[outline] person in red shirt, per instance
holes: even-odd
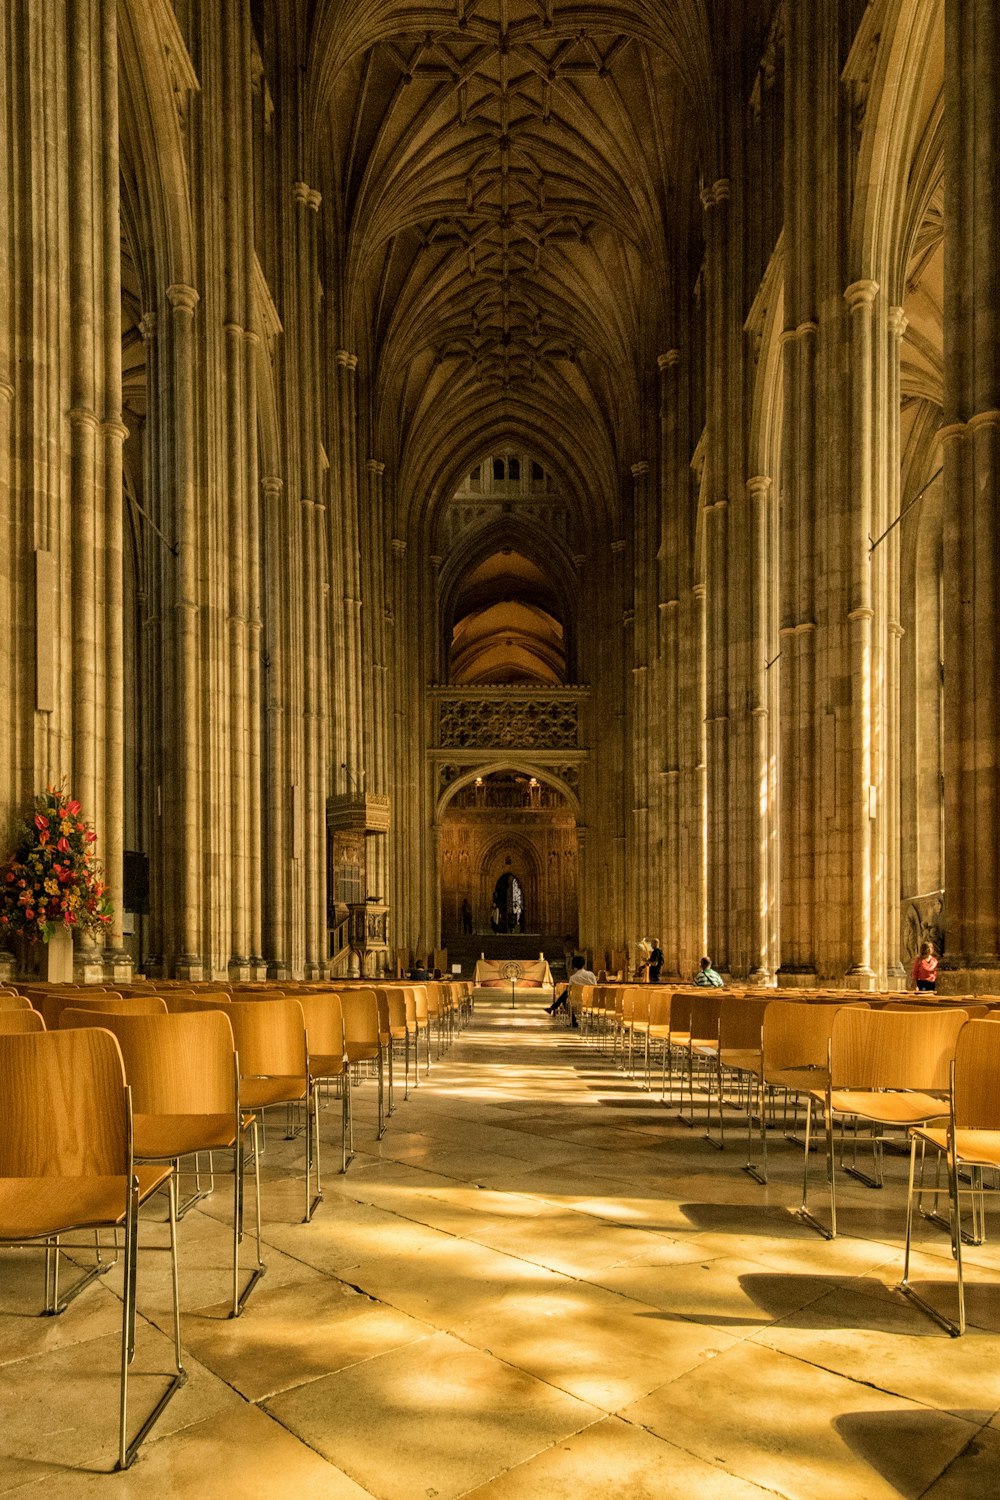
[[[938,960],[935,954],[933,945],[926,940],[921,946],[919,954],[913,963],[912,978],[916,991],[935,991],[938,971]]]

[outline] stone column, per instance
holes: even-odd
[[[872,634],[874,614],[869,550],[872,525],[873,435],[873,307],[879,288],[874,281],[867,279],[851,283],[844,294],[851,316],[851,362],[850,525],[849,548],[850,565],[848,605],[850,669],[850,892],[851,904],[850,945],[847,977],[863,988],[871,988],[875,978],[872,963],[872,828],[876,787],[873,777],[872,666]]]
[[[163,827],[174,830],[175,853],[172,873],[176,927],[173,944],[176,978],[202,978],[201,936],[202,830],[200,811],[199,736],[198,594],[197,583],[199,542],[195,496],[194,377],[193,319],[199,293],[192,287],[174,283],[165,290],[170,313],[166,323],[173,401],[172,462],[165,475],[173,493],[177,562],[171,608],[173,618],[176,722],[173,763]]]
[[[768,539],[772,478],[758,475],[746,481],[747,532],[750,544],[746,561],[746,576],[749,588],[746,701],[749,721],[742,781],[745,812],[742,824],[746,831],[745,890],[749,898],[747,941],[749,981],[758,984],[769,982],[770,929],[774,918],[774,893],[770,890],[768,849],[771,835],[770,781],[768,765],[769,733],[767,667],[768,615],[768,571],[771,563]]]
[[[272,564],[267,568],[267,589],[264,606],[267,623],[267,669],[265,681],[266,747],[265,792],[268,897],[263,942],[268,959],[267,978],[291,978],[289,959],[291,939],[287,916],[291,832],[286,754],[287,710],[284,696],[286,635],[283,626],[285,618],[281,570],[278,565],[284,528],[283,505],[283,483],[280,477],[266,474],[262,479],[264,536],[266,553]]]
[[[344,729],[344,752],[347,776],[344,790],[362,789],[363,759],[361,697],[361,653],[359,561],[356,450],[356,384],[357,356],[339,349],[336,353],[337,409],[339,425],[339,462],[338,529],[342,586],[341,603],[344,652],[344,695],[341,707]]]
[[[884,829],[883,955],[888,986],[905,988],[906,975],[901,958],[902,834],[900,818],[901,740],[900,717],[901,668],[900,651],[903,632],[900,620],[900,528],[895,528],[886,539],[887,639],[885,649],[886,754],[883,765],[883,801],[879,816]],[[885,408],[886,424],[886,523],[899,514],[901,477],[899,427],[901,346],[908,322],[901,307],[888,308],[888,352]]]
[[[1000,608],[996,541],[1000,528],[1000,220],[1000,128],[996,105],[1000,89],[1000,16],[991,0],[946,0],[945,181],[950,184],[945,229],[945,423],[942,432],[944,468],[945,816],[946,954],[942,986],[957,992],[995,992],[1000,982],[1000,778],[996,754],[1000,735]]]
[[[681,895],[683,887],[681,864],[681,784],[680,731],[682,712],[680,689],[680,561],[681,535],[680,518],[689,472],[682,448],[680,426],[680,352],[676,347],[659,356],[661,428],[661,460],[659,637],[661,712],[659,717],[663,786],[662,809],[663,850],[661,897],[657,916],[663,931],[660,935],[665,974],[681,974]]]
[[[632,464],[633,558],[633,638],[631,700],[631,728],[627,750],[632,776],[632,784],[626,881],[625,935],[632,955],[639,940],[648,935],[654,907],[651,901],[652,866],[650,828],[651,814],[651,764],[652,754],[650,682],[653,653],[652,645],[656,599],[655,584],[656,570],[649,513],[649,464],[644,460]]]
[[[732,428],[738,417],[733,408],[736,393],[730,345],[730,305],[732,270],[730,262],[729,207],[730,183],[722,177],[701,195],[705,219],[707,299],[706,354],[708,386],[708,446],[705,490],[706,636],[706,744],[708,839],[707,893],[708,903],[708,934],[713,960],[720,969],[731,967],[732,884],[730,866],[731,821],[729,664],[735,602],[730,593],[729,566],[730,550],[729,475]]]

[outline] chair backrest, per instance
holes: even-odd
[[[232,1002],[225,1010],[231,1022],[243,1078],[272,1076],[305,1077],[308,1070],[306,1047],[305,1021],[301,1004],[295,999],[261,999]]]
[[[317,994],[296,996],[297,1002],[301,1007],[304,1017],[310,1056],[338,1057],[343,1058],[345,1051],[345,1025],[341,995],[331,991],[324,991]]]
[[[387,1010],[389,1026],[395,1031],[406,1026],[406,1007],[404,991],[399,986],[386,986],[376,988],[376,995],[384,998]]]
[[[704,993],[692,996],[690,1012],[690,1033],[692,1038],[707,1041],[718,1040],[722,1001],[724,997],[721,991],[717,990],[713,993]]]
[[[48,1030],[58,1030],[63,1011],[70,1008],[98,1010],[108,1014],[114,1013],[127,1014],[165,1014],[166,1002],[159,996],[123,997],[107,993],[92,995],[76,994],[46,996],[43,1002],[43,1012]]]
[[[647,985],[643,987],[648,997],[645,1001],[647,1012],[648,1025],[652,1029],[656,1028],[667,1029],[670,1023],[673,997],[669,991],[663,990],[658,986]]]
[[[380,1032],[377,997],[373,989],[364,988],[344,992],[341,997],[346,1041],[350,1044],[361,1045],[378,1045],[380,1041]]]
[[[721,997],[719,1028],[720,1046],[725,1049],[753,1050],[762,1047],[762,1027],[768,1007],[772,1002],[769,998],[734,997],[728,994]]]
[[[158,1014],[101,1013],[88,1009],[63,1012],[61,1027],[102,1027],[118,1038],[136,1115],[188,1115],[233,1113],[237,1105],[233,1031],[224,1011],[169,1015],[165,1010]]]
[[[967,1022],[964,1012],[931,1011],[927,1013],[866,1010],[847,1005],[836,1013],[831,1033],[832,1087],[863,1090],[898,1089],[941,1092],[949,1088],[950,1063],[955,1054],[958,1033]]]
[[[412,996],[415,1010],[415,1015],[418,1023],[427,1024],[429,1014],[426,988],[422,985],[414,985],[408,988]]]
[[[0,996],[0,1012],[9,1011],[30,1010],[32,1006],[28,997],[17,993],[3,992]]]
[[[162,997],[170,1014],[194,1013],[215,1010],[228,1011],[231,1002],[228,994],[221,993],[211,996],[196,995],[168,992]]]
[[[0,1009],[0,1034],[12,1035],[43,1031],[46,1029],[43,1017],[40,1012],[36,1011],[29,1006],[25,1009],[11,1010]]]
[[[776,1000],[771,1002],[765,1013],[762,1030],[763,1040],[763,1064],[766,1072],[810,1068],[827,1070],[832,1025],[840,1008],[832,1005],[819,1005],[807,1000]]]
[[[955,1058],[955,1120],[958,1128],[1000,1131],[1000,1027],[990,1020],[970,1020],[959,1033]]]
[[[0,1097],[4,1102],[5,1125],[0,1134],[0,1178],[120,1176],[130,1168],[130,1132],[124,1068],[118,1042],[107,1030],[88,1030],[0,1036]]]

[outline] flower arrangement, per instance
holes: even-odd
[[[33,809],[21,826],[15,849],[0,865],[0,940],[14,934],[45,943],[59,926],[100,931],[110,925],[112,910],[102,871],[93,854],[97,835],[81,814],[81,804],[69,796],[64,787],[51,787],[34,798]]]

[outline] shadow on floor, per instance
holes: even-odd
[[[930,1484],[955,1463],[959,1463],[979,1444],[981,1435],[969,1433],[971,1440],[956,1459],[942,1461],[942,1428],[956,1418],[982,1425],[989,1420],[991,1412],[938,1410],[908,1410],[846,1413],[834,1419],[833,1426],[850,1449],[907,1500],[913,1500],[926,1492]],[[985,1496],[998,1491],[979,1488],[962,1492]]]

